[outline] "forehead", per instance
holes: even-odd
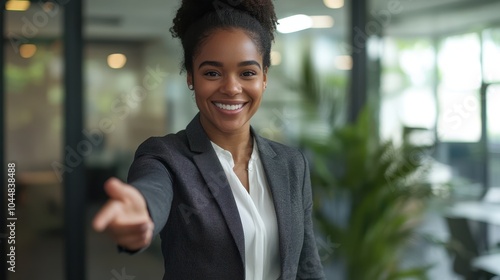
[[[219,29],[210,34],[200,47],[198,53],[194,58],[194,62],[199,64],[200,63],[207,60],[217,61],[230,63],[232,62],[237,63],[242,61],[255,60],[261,63],[263,59],[254,41],[248,36],[246,32],[240,29]]]

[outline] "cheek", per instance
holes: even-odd
[[[263,94],[264,90],[264,86],[261,84],[255,84],[251,89],[251,93],[254,98],[261,98]]]
[[[195,101],[198,106],[199,107],[204,104],[205,104],[209,96],[209,95],[205,89],[205,88],[201,87],[205,90],[198,90],[194,92],[194,97]]]

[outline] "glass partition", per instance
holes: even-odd
[[[5,68],[5,136],[6,162],[16,162],[16,273],[8,273],[9,280],[34,279],[63,279],[64,270],[63,245],[63,214],[62,185],[52,167],[52,162],[62,162],[63,98],[63,53],[61,40],[63,9],[55,3],[50,2],[33,2],[25,9],[1,11],[5,14],[4,46]]]
[[[500,170],[500,125],[498,125],[498,120],[500,120],[500,111],[498,107],[500,103],[500,84],[496,84],[488,87],[486,96],[487,100],[487,126],[488,140],[489,162],[489,177],[491,187],[500,187],[500,173],[497,171]]]
[[[401,141],[404,127],[424,129],[433,131],[435,127],[437,115],[437,102],[434,95],[433,85],[434,81],[435,53],[431,40],[424,38],[413,39],[385,38],[384,43],[384,51],[382,61],[381,90],[380,127],[380,131],[382,139],[391,139],[397,142]],[[421,144],[425,142],[433,142],[433,139],[425,139]]]
[[[481,135],[481,111],[479,99],[479,92],[482,80],[481,71],[481,48],[478,34],[474,33],[463,35],[448,37],[443,40],[440,45],[438,55],[439,84],[437,93],[439,102],[439,108],[438,127],[437,134],[440,141],[445,142],[479,142]]]
[[[483,40],[483,67],[484,79],[486,83],[500,82],[500,73],[499,69],[500,57],[500,28],[490,29],[484,30],[482,34]]]

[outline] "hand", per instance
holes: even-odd
[[[154,225],[149,215],[145,199],[137,189],[115,178],[110,178],[105,182],[104,186],[106,193],[111,197],[95,216],[93,222],[93,228],[98,232],[106,231],[117,244],[129,250],[138,250],[147,246],[151,243]]]

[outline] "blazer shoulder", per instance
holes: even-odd
[[[182,130],[174,134],[173,133],[162,136],[158,136],[150,137],[140,144],[135,154],[135,157],[145,154],[160,156],[166,153],[170,154],[174,151],[179,151],[188,150],[188,143],[186,135],[185,130]]]
[[[305,167],[305,157],[303,153],[299,148],[286,145],[266,138],[260,137],[261,140],[264,145],[262,146],[267,146],[278,156],[283,159],[292,163],[296,166],[301,167]],[[263,147],[263,149],[267,149],[267,147]]]

